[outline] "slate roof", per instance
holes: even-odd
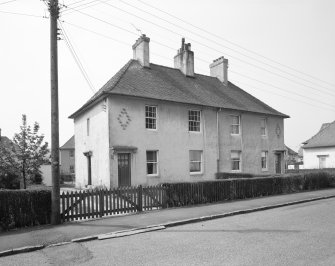
[[[328,125],[323,124],[323,125],[318,133],[311,138],[305,142],[304,141],[303,149],[308,148],[324,147],[328,147],[335,146],[335,121],[331,122],[333,123],[328,123]]]
[[[75,149],[75,138],[73,135],[64,145],[60,147],[61,150],[70,149]]]
[[[78,110],[68,118],[74,118],[93,105],[107,95],[122,95],[161,100],[211,107],[253,112],[270,115],[279,116],[287,119],[289,116],[279,112],[267,105],[230,82],[227,87],[221,82],[217,78],[199,74],[195,74],[194,77],[187,77],[178,69],[172,68],[151,63],[150,68],[142,67],[138,61],[132,59],[123,67],[87,102]]]

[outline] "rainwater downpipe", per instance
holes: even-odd
[[[216,116],[217,122],[216,120],[217,124],[217,143],[216,147],[217,145],[216,151],[217,149],[217,173],[219,173],[220,169],[220,137],[219,120],[219,112],[223,111],[222,110],[220,107],[217,111]]]

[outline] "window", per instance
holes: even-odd
[[[74,156],[74,150],[70,150],[69,152],[69,156],[73,158]]]
[[[261,134],[262,136],[266,136],[267,134],[267,120],[266,118],[262,118],[261,121]]]
[[[90,120],[91,119],[87,118],[87,129],[86,127],[87,131],[87,136],[89,136],[90,130]]]
[[[191,150],[189,153],[190,161],[190,173],[201,173],[202,171],[202,151]]]
[[[147,164],[147,175],[158,175],[158,151],[148,151],[146,152]]]
[[[145,120],[146,128],[149,129],[157,129],[157,107],[155,106],[147,106],[146,104],[145,109]]]
[[[267,164],[268,156],[268,152],[266,151],[262,151],[261,154],[261,164],[262,170],[267,170],[268,166],[267,167],[268,163]]]
[[[231,151],[231,169],[234,171],[240,171],[241,169],[241,151]]]
[[[190,110],[188,111],[189,121],[189,131],[196,132],[200,132],[200,123],[201,111],[199,110]]]
[[[231,129],[231,134],[240,134],[240,116],[231,116],[232,120]]]
[[[70,172],[72,175],[75,171],[74,170],[74,166],[72,165],[70,165]]]
[[[319,167],[320,169],[325,168],[326,168],[326,160],[328,156],[329,155],[319,155],[317,156],[319,159]]]

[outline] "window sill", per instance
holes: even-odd
[[[203,132],[199,131],[187,131],[190,133],[201,134]]]
[[[156,132],[159,130],[157,129],[152,129],[146,128],[147,131]]]
[[[241,136],[240,132],[239,134],[230,133],[231,136]]]
[[[266,169],[262,169],[262,172],[268,172],[270,170]]]
[[[202,172],[190,172],[190,175],[193,176],[199,176],[205,174]]]
[[[231,170],[232,173],[238,173],[242,172],[242,170]]]
[[[160,177],[159,174],[147,174],[147,177],[155,177],[159,178]]]

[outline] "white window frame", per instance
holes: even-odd
[[[203,150],[189,150],[189,169],[190,175],[196,175],[203,174]],[[200,161],[195,161],[191,161],[191,152],[200,152]],[[195,171],[191,172],[191,163],[198,163],[200,162],[200,171]]]
[[[231,164],[231,171],[234,172],[241,172],[242,170],[242,151],[240,150],[231,150],[231,154],[230,158]],[[239,155],[238,161],[239,163],[239,169],[233,169],[233,162],[236,161],[236,158],[232,158],[232,154],[234,153],[238,153]]]
[[[261,165],[262,171],[268,171],[268,151],[262,151],[261,154]],[[263,160],[263,158],[265,158],[265,166],[267,167],[263,168],[263,163],[262,165]],[[263,156],[263,152],[265,156],[266,157],[263,157]]]
[[[188,112],[188,131],[190,132],[197,133],[201,133],[201,129],[202,121],[201,123],[202,118],[202,114],[201,110],[193,109],[189,109]],[[199,117],[199,121],[197,120],[191,120],[190,117],[190,112],[197,112],[197,117]],[[199,130],[191,130],[191,122],[195,123],[199,123]]]
[[[230,131],[231,135],[240,135],[241,133],[241,116],[239,115],[230,115],[231,119],[231,127]],[[233,128],[234,126],[238,126],[238,133],[235,133],[233,132]],[[237,117],[238,118],[238,122],[237,124],[233,124],[234,117]]]
[[[266,137],[267,135],[267,118],[261,118],[261,136]],[[262,121],[264,121],[264,126],[263,128],[262,125]],[[263,129],[264,127],[264,132],[263,133]]]
[[[146,153],[146,172],[147,176],[158,176],[159,174],[159,154],[158,150],[147,150]],[[148,171],[148,166],[149,162],[151,164],[156,164],[156,173],[149,174]],[[156,162],[154,161],[148,161],[147,154],[149,152],[155,152],[156,154]]]
[[[158,109],[156,105],[145,105],[145,127],[147,130],[156,131],[157,131],[158,127]],[[147,119],[152,119],[154,122],[155,128],[153,128],[147,127]],[[155,116],[154,117],[152,116],[147,116],[147,112],[150,112],[149,110],[147,111],[147,108],[154,108],[155,112],[154,111]]]

